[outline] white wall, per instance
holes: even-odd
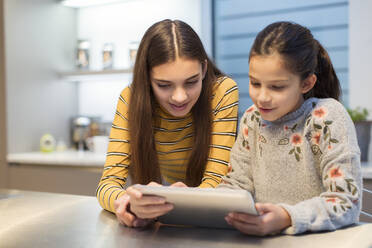
[[[119,68],[125,68],[130,66],[128,49],[131,42],[139,42],[147,29],[156,22],[165,19],[179,19],[189,24],[200,36],[202,40],[206,40],[205,44],[207,51],[211,50],[210,22],[201,21],[210,18],[210,11],[205,9],[210,7],[209,1],[203,0],[137,0],[114,4],[79,9],[78,16],[78,38],[90,40],[91,46],[91,69],[102,69],[102,47],[105,42],[113,42],[115,47],[114,56],[114,67]],[[121,91],[127,84],[131,82],[131,75],[128,75],[119,81],[93,82],[79,82],[79,113],[85,115],[102,116],[104,120],[110,122],[112,121],[117,99]]]
[[[350,106],[353,107],[359,106],[368,108],[371,113],[368,119],[372,119],[372,81],[371,72],[372,64],[371,60],[372,56],[372,17],[371,13],[372,5],[372,1],[358,0],[351,0],[349,3],[349,48],[350,53],[349,56],[349,64],[350,76],[349,80],[350,84]]]
[[[77,89],[74,83],[60,81],[56,71],[71,70],[73,66],[76,35],[76,13],[75,9],[65,7],[55,0],[8,0],[4,2],[5,27],[6,73],[7,149],[9,153],[20,152],[39,151],[40,137],[46,133],[50,133],[57,139],[63,138],[65,142],[69,142],[70,118],[77,114]]]
[[[367,108],[370,112],[369,119],[372,119],[372,81],[371,72],[372,64],[371,60],[372,56],[372,18],[370,11],[372,8],[372,1],[358,0],[349,0],[349,50],[350,51],[349,58],[349,64],[350,76],[349,80],[350,84],[350,107],[355,107],[359,106]],[[369,149],[369,162],[372,158],[372,145],[370,142]]]

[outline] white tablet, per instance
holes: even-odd
[[[168,213],[160,217],[159,216],[159,221],[166,224],[170,224],[187,225],[209,227],[222,228],[234,228],[225,221],[224,217],[231,212],[242,212],[257,215],[252,196],[248,191],[242,190],[203,188],[176,187],[164,186],[158,187],[156,186],[141,185],[137,184],[132,186],[146,195],[155,195],[165,197],[167,202],[174,204],[174,209]]]

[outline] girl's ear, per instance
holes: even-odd
[[[304,94],[310,91],[314,86],[317,80],[317,76],[313,73],[314,74],[309,75],[306,79],[302,81],[302,87],[301,91],[303,95]]]
[[[202,63],[202,71],[203,75],[202,79],[204,79],[207,71],[208,64],[207,60],[204,60],[204,63]]]

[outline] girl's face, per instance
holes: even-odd
[[[287,70],[280,55],[275,53],[272,55],[264,56],[258,55],[251,57],[249,67],[249,75],[250,79],[249,88],[249,93],[251,98],[258,109],[263,119],[269,121],[274,121],[299,108],[304,101],[303,94],[310,90],[314,85],[317,77],[313,74],[306,79],[301,81],[299,76]]]
[[[174,61],[153,67],[151,71],[151,86],[156,99],[161,106],[172,115],[176,117],[182,117],[188,114],[199,98],[202,88],[202,81],[204,76],[202,64],[198,60],[194,60],[182,58],[178,58]]]

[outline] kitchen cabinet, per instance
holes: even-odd
[[[58,193],[73,194],[95,196],[95,192],[102,173],[103,166],[101,167],[76,166],[68,165],[42,164],[10,163],[8,167],[8,188],[26,190],[49,192]]]
[[[8,168],[8,188],[49,192],[85,195],[94,196],[96,188],[100,179],[105,161],[105,153],[81,152],[69,150],[68,151],[47,153],[37,152],[7,154]]]

